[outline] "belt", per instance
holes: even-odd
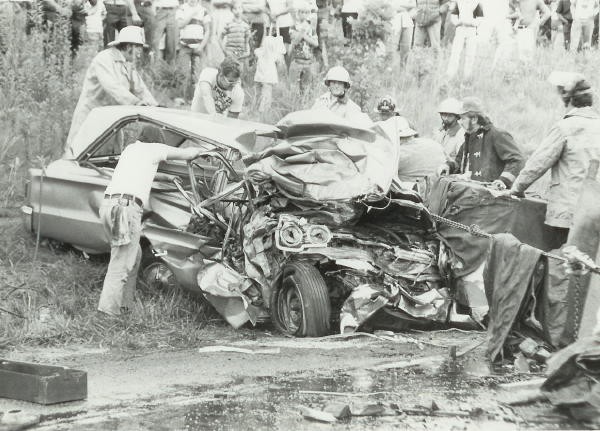
[[[125,6],[127,5],[123,4],[107,3],[109,2],[105,3],[104,4],[105,8],[106,6],[111,7],[127,7]]]
[[[143,207],[143,203],[141,199],[137,197],[130,194],[105,194],[103,199],[124,199],[130,202],[136,203],[139,207]]]
[[[167,10],[176,9],[176,7],[172,6],[174,7],[165,7],[157,6],[156,9],[160,9]]]
[[[527,25],[520,25],[516,27],[518,28],[516,29],[525,29],[530,27]]]

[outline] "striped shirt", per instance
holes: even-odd
[[[225,46],[226,53],[235,57],[239,57],[249,54],[249,49],[250,27],[244,20],[235,20],[228,22],[223,31],[222,37],[226,37]]]

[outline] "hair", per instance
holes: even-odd
[[[233,76],[238,79],[241,75],[241,65],[234,59],[230,57],[226,57],[222,62],[219,67],[219,72],[224,75],[229,76]]]
[[[567,98],[563,97],[566,105],[570,102],[574,107],[578,108],[592,106],[593,104],[593,96],[591,92],[591,86],[584,80],[580,80],[569,94]]]

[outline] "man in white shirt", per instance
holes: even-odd
[[[597,13],[598,15],[599,0],[571,0],[571,13],[573,19],[571,29],[571,39],[570,50],[577,50],[581,40],[581,47],[583,50],[591,48],[592,35],[594,27],[594,18]]]
[[[203,149],[195,147],[181,149],[158,143],[147,143],[139,141],[125,148],[114,171],[111,181],[106,189],[103,203],[100,209],[100,217],[111,248],[111,255],[98,306],[98,310],[109,315],[116,316],[128,311],[133,303],[137,274],[141,258],[140,236],[143,207],[147,205],[152,184],[157,172],[159,163],[166,160],[190,160],[198,157]]]
[[[244,98],[244,92],[241,86],[240,80],[241,74],[241,65],[231,58],[225,58],[218,69],[208,67],[203,69],[198,79],[191,106],[191,111],[208,114],[222,114],[234,118],[238,118],[243,106]]]
[[[325,85],[328,87],[329,91],[317,98],[311,109],[326,109],[344,118],[349,119],[363,118],[361,110],[358,105],[348,98],[347,91],[351,85],[350,77],[348,71],[344,68],[340,66],[335,66],[329,70],[325,78]]]
[[[454,98],[448,98],[440,103],[438,110],[442,123],[442,127],[435,133],[435,140],[440,143],[446,155],[449,160],[455,160],[457,154],[465,139],[465,131],[459,123],[460,117],[463,112],[462,106],[462,102]]]
[[[452,78],[457,74],[459,67],[460,59],[463,49],[465,49],[464,76],[469,78],[472,73],[475,57],[477,45],[477,29],[483,16],[483,11],[481,6],[479,0],[457,0],[451,11],[451,21],[456,27],[452,48],[447,71],[447,75]]]

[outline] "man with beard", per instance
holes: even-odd
[[[453,174],[457,173],[466,174],[470,179],[482,182],[491,182],[494,187],[499,190],[504,190],[511,187],[513,182],[523,167],[524,158],[520,149],[510,134],[506,131],[495,127],[485,113],[480,100],[473,97],[463,99],[462,111],[460,122],[465,131],[465,139],[454,160],[448,161],[440,170],[441,174],[448,173]]]
[[[344,118],[349,119],[359,117],[362,119],[362,113],[360,107],[347,97],[347,92],[351,85],[350,75],[344,67],[336,66],[329,70],[325,78],[325,84],[330,90],[316,99],[312,109],[326,109]]]
[[[462,111],[462,103],[458,100],[454,98],[448,98],[440,103],[438,110],[442,123],[442,127],[436,132],[435,137],[443,148],[446,155],[449,160],[454,160],[464,140],[465,131],[461,126],[459,122]]]

